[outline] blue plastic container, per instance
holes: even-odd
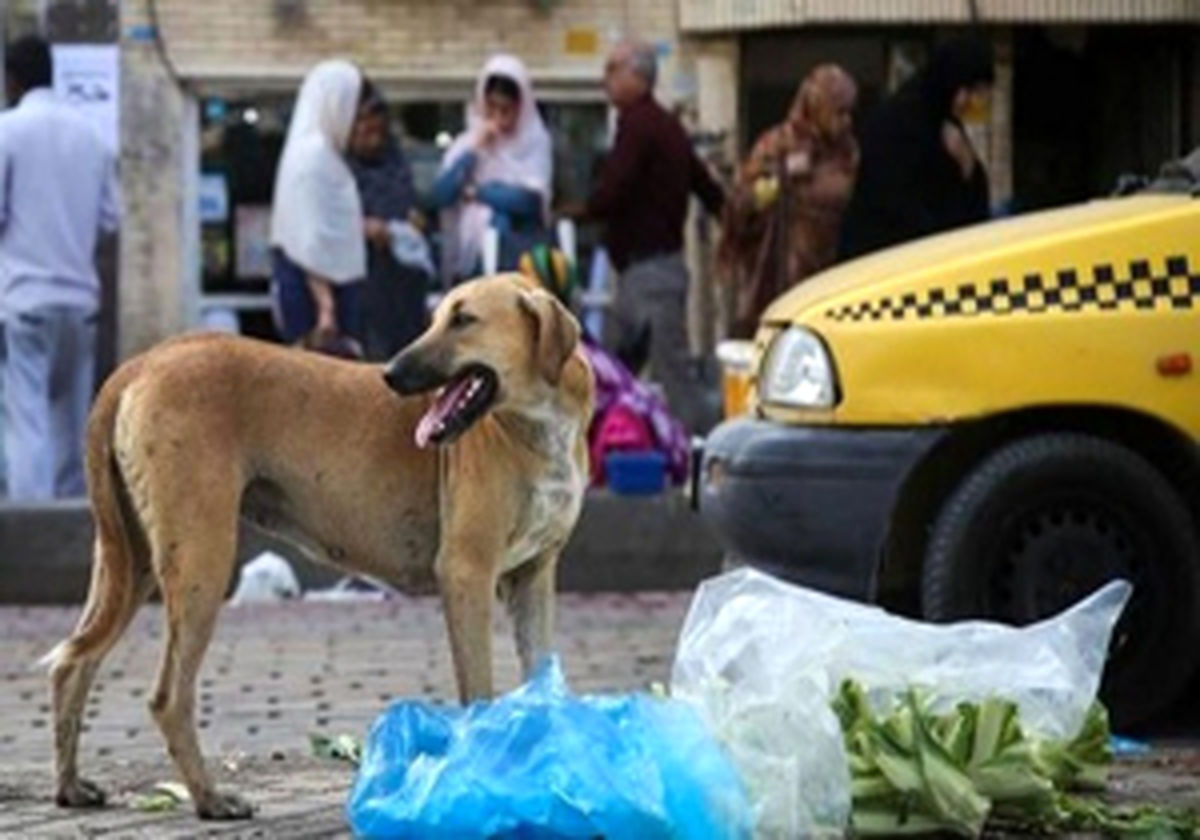
[[[667,461],[665,454],[652,450],[611,452],[605,457],[605,474],[609,488],[615,493],[623,495],[645,495],[661,493],[665,489]]]

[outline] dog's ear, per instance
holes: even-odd
[[[520,308],[532,319],[534,334],[534,359],[540,373],[552,386],[559,383],[563,367],[576,349],[580,336],[580,328],[574,317],[554,296],[540,290],[523,293],[519,296]]]

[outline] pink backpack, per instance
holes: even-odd
[[[608,453],[616,451],[637,451],[654,449],[655,445],[650,429],[640,416],[630,408],[618,402],[610,407],[601,419],[593,437],[590,450],[592,482],[595,487],[605,484],[604,467],[604,459]]]

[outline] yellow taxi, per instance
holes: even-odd
[[[1200,662],[1200,377],[1200,199],[1189,195],[1141,194],[995,221],[907,244],[837,266],[799,285],[770,306],[746,355],[751,386],[745,411],[726,420],[706,439],[695,491],[702,511],[733,561],[753,564],[797,582],[940,621],[979,616],[1021,624],[1055,613],[1117,575],[1132,581],[1136,591],[1115,635],[1103,693],[1120,725],[1143,720],[1178,699]],[[737,388],[728,392],[727,409],[737,414]]]

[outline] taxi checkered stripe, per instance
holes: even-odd
[[[1150,310],[1159,306],[1172,309],[1200,309],[1200,267],[1190,267],[1187,256],[1172,256],[1165,260],[1163,272],[1155,274],[1148,259],[1131,260],[1127,274],[1118,277],[1111,264],[1099,264],[1082,276],[1073,268],[1062,269],[1050,276],[1039,273],[1028,274],[1017,280],[1001,278],[982,283],[966,283],[951,287],[936,288],[843,305],[826,311],[826,317],[835,321],[869,321],[968,317],[991,314],[1098,311],[1126,308]]]

